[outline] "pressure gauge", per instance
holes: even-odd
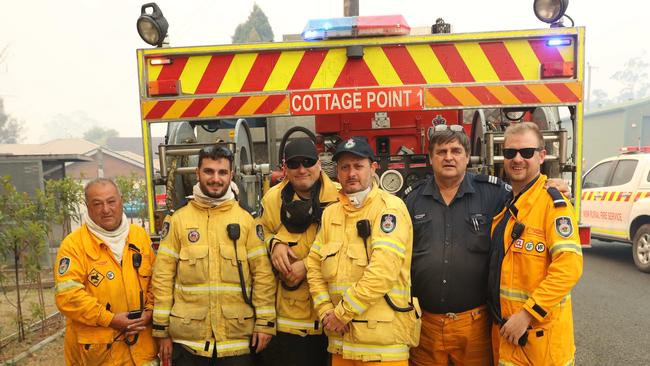
[[[390,169],[385,171],[380,178],[380,187],[384,190],[392,194],[396,193],[403,187],[404,181],[403,177],[401,173],[395,170]]]
[[[412,173],[412,174],[407,175],[406,180],[406,187],[411,186],[419,180],[421,178],[416,174]]]

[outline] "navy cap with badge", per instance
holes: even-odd
[[[369,144],[365,138],[359,137],[353,137],[343,141],[337,146],[333,159],[335,162],[339,159],[342,154],[346,153],[350,153],[363,158],[368,158],[374,162],[375,158],[374,152]]]

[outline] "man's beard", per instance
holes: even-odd
[[[218,199],[223,197],[228,191],[228,187],[229,185],[225,187],[221,187],[224,189],[219,193],[214,193],[210,191],[207,189],[207,185],[205,185],[202,183],[199,184],[202,192],[207,196],[214,199]]]

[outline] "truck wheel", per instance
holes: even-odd
[[[650,273],[650,224],[644,224],[637,230],[634,236],[633,241],[633,257],[635,264],[639,270],[643,272]]]

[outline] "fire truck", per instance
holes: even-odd
[[[273,173],[273,165],[256,160],[250,122],[291,126],[281,145],[296,131],[307,133],[317,142],[324,171],[333,176],[332,152],[337,143],[353,136],[364,136],[374,149],[380,166],[376,179],[381,188],[398,195],[409,185],[431,173],[427,154],[429,133],[438,124],[461,124],[472,140],[470,170],[499,176],[503,174],[502,153],[503,133],[508,124],[531,120],[542,128],[548,154],[543,169],[548,175],[571,180],[576,209],[580,212],[580,174],[581,168],[584,53],[585,30],[581,27],[563,27],[559,22],[566,8],[565,1],[534,1],[537,17],[553,25],[544,29],[455,34],[449,32],[450,26],[439,19],[425,35],[410,35],[410,27],[402,16],[350,17],[309,21],[299,40],[282,42],[188,47],[158,47],[137,50],[141,115],[148,187],[150,223],[183,204],[184,197],[191,194],[198,150],[205,145],[218,143],[230,147],[236,156],[233,167],[241,205],[254,213]],[[139,34],[152,45],[163,46],[167,25],[159,8],[152,3],[144,5],[138,23]],[[165,143],[154,149],[150,146],[152,125],[161,123],[167,125]],[[297,127],[297,121],[309,117],[316,128]],[[154,175],[153,159],[157,152],[159,174]],[[546,3],[562,5],[545,10]],[[151,225],[153,237],[159,225]],[[166,197],[165,201],[153,199],[157,195]]]

